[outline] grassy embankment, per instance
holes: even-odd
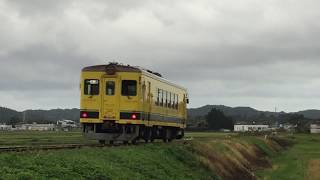
[[[281,153],[276,155],[271,158],[272,162],[272,168],[260,171],[256,174],[263,179],[280,179],[284,180],[287,179],[294,180],[309,179],[320,180],[320,135],[297,134],[293,136],[289,136],[286,138],[290,138],[294,141],[294,145],[286,151],[281,152]]]
[[[210,171],[214,172],[223,179],[255,179],[259,178],[255,174],[256,171],[272,167],[269,158],[276,156],[280,152],[284,150],[291,145],[291,141],[286,139],[287,138],[270,137],[266,139],[262,136],[253,136],[241,135],[223,134],[219,133],[218,136],[214,137],[215,133],[211,134],[199,133],[195,133],[195,141],[192,143],[197,155],[200,156],[200,160]]]
[[[4,153],[0,154],[0,177],[5,179],[18,178],[35,179],[33,178],[46,179],[52,178],[65,179],[134,179],[214,179],[218,178],[229,179],[255,179],[254,171],[263,168],[272,167],[266,155],[272,155],[282,149],[281,141],[275,140],[267,140],[262,137],[243,136],[239,136],[235,134],[215,133],[191,133],[186,136],[191,140],[182,142],[145,144],[137,146],[128,146],[109,148],[89,148],[70,150],[14,153]],[[36,135],[38,144],[50,142],[75,142],[78,138],[83,140],[80,133],[56,133],[34,132],[29,134],[26,131],[25,134],[0,134],[3,143],[4,139],[9,140],[15,144],[33,144],[32,140]],[[8,146],[11,142],[6,142]]]

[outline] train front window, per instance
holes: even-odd
[[[84,82],[84,94],[87,95],[98,95],[99,93],[99,80],[95,79],[86,79]]]
[[[115,93],[115,82],[113,81],[107,81],[106,84],[106,95],[114,95]]]
[[[122,83],[122,88],[121,93],[122,91],[122,96],[136,96],[137,94],[137,81],[133,80],[123,80]]]

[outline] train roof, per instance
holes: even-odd
[[[82,70],[83,72],[88,71],[103,72],[107,72],[108,74],[108,70],[113,70],[115,72],[141,72],[141,70],[139,68],[128,65],[124,65],[116,63],[108,63],[110,64],[102,65],[97,65],[85,67]]]
[[[168,79],[163,78],[161,74],[153,71],[136,66],[125,65],[117,63],[108,63],[110,64],[102,65],[97,65],[85,67],[82,70],[82,72],[90,72],[94,71],[95,72],[105,72],[108,74],[113,74],[116,72],[133,72],[142,73],[147,75],[175,86],[182,89],[186,90],[186,88],[180,86],[167,80]]]

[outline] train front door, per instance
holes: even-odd
[[[119,88],[120,88],[118,80],[115,78],[104,78],[103,81],[103,92],[101,93],[105,93],[102,96],[102,106],[103,118],[106,120],[114,120],[116,119],[118,115],[117,112],[119,112],[119,100],[120,92]]]

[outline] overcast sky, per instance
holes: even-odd
[[[168,79],[188,88],[191,102],[188,107],[197,107],[209,104],[221,104],[229,106],[249,106],[262,110],[274,111],[275,106],[281,111],[294,111],[313,108],[320,109],[320,33],[320,2],[316,0],[268,0],[264,1],[254,0],[160,0],[28,0],[0,0],[0,105],[19,110],[34,109],[67,108],[79,107],[79,80],[81,68],[88,65],[103,64],[113,61],[145,67],[159,72]]]

